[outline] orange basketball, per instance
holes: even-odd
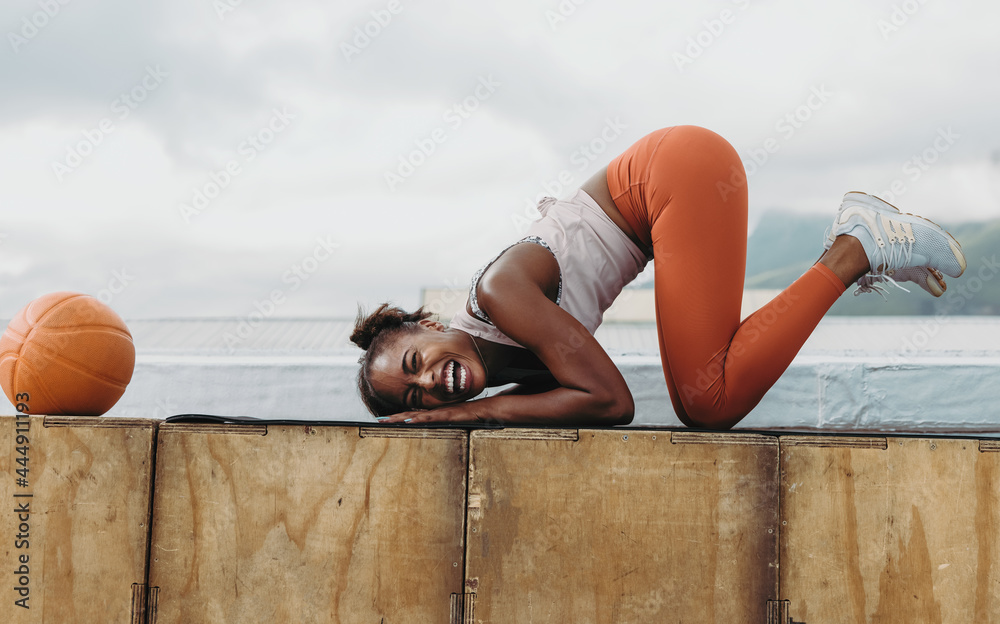
[[[55,415],[100,415],[108,411],[121,397],[132,376],[135,360],[135,351],[131,335],[125,323],[110,307],[88,295],[66,292],[57,292],[42,296],[31,302],[12,319],[0,340],[0,383],[9,400],[22,413]]]

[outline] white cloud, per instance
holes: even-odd
[[[859,188],[880,191],[898,177],[905,162],[926,148],[940,128],[953,128],[962,138],[906,189],[905,208],[951,219],[1000,217],[999,173],[989,159],[998,146],[1000,86],[994,79],[1000,46],[993,32],[1000,6],[987,2],[925,3],[892,33],[879,26],[901,2],[806,4],[789,1],[723,0],[714,3],[584,2],[553,25],[560,2],[524,0],[489,4],[399,0],[403,9],[385,21],[388,0],[362,3],[244,2],[220,19],[209,1],[184,0],[170,3],[71,3],[15,52],[9,45],[0,55],[0,202],[4,207],[0,246],[0,316],[11,316],[27,299],[52,289],[99,289],[121,265],[135,266],[137,278],[114,304],[126,316],[242,314],[316,235],[332,233],[344,244],[339,255],[282,309],[286,314],[353,314],[354,299],[416,301],[421,286],[468,279],[475,268],[518,234],[510,221],[569,161],[580,144],[595,138],[608,117],[618,116],[628,127],[600,159],[573,171],[575,185],[645,133],[663,125],[694,122],[720,131],[745,156],[777,133],[776,121],[802,106],[815,86],[833,93],[751,178],[751,212],[773,207],[832,214],[843,191]],[[52,172],[52,162],[108,116],[116,127],[61,183]],[[188,224],[177,208],[235,158],[242,172]],[[114,117],[113,100],[139,83],[150,64],[170,74],[125,120]],[[384,175],[438,127],[447,138],[391,193]],[[296,119],[250,162],[238,150],[243,140],[265,128],[274,108],[293,110]],[[455,128],[444,120],[445,111],[473,95],[480,78],[490,76],[501,85]],[[23,0],[0,7],[0,33],[15,33],[39,5]],[[373,34],[357,55],[345,59],[342,43],[354,43],[359,29]],[[676,54],[698,53],[681,68]]]

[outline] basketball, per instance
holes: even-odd
[[[11,320],[0,340],[0,382],[7,397],[19,412],[32,414],[97,416],[105,413],[120,399],[132,377],[135,360],[135,350],[131,335],[124,321],[108,306],[89,295],[56,291],[33,300]]]

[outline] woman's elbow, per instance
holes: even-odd
[[[618,425],[627,425],[632,423],[634,416],[634,407],[633,409],[625,410],[621,411],[615,420],[611,423],[613,426]]]
[[[630,393],[607,397],[605,400],[598,401],[599,407],[597,411],[597,421],[602,425],[608,426],[625,425],[629,424],[633,421],[635,409],[634,401]]]

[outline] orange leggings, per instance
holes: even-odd
[[[653,250],[657,326],[664,372],[674,410],[685,425],[729,429],[748,414],[786,369],[821,318],[847,288],[829,268],[818,263],[765,306],[740,323],[740,311],[745,278],[748,204],[746,175],[737,152],[724,138],[708,130],[693,126],[679,126],[657,130],[645,136],[610,163],[606,177],[614,202],[640,239]]]

